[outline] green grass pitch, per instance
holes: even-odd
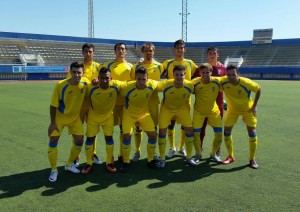
[[[112,174],[105,171],[104,165],[96,165],[91,173],[87,176],[80,174],[78,175],[63,171],[63,167],[68,156],[71,143],[71,139],[67,134],[65,129],[58,146],[59,150],[58,164],[60,169],[57,183],[49,183],[48,178],[50,171],[47,156],[47,130],[49,123],[49,105],[52,92],[55,82],[0,82],[0,112],[1,116],[0,151],[1,168],[0,175],[0,211],[7,211],[180,211],[299,211],[300,183],[300,162],[299,158],[300,142],[300,118],[300,83],[287,81],[258,81],[262,88],[262,95],[258,105],[258,124],[257,131],[259,142],[257,154],[257,161],[261,167],[257,170],[248,168],[248,138],[245,126],[240,119],[233,130],[234,148],[237,161],[227,166],[210,163],[208,159],[212,141],[212,129],[208,127],[207,136],[205,140],[204,158],[198,167],[188,167],[179,155],[168,161],[165,170],[151,170],[146,168],[146,136],[144,135],[141,160],[131,166],[129,172],[125,174],[121,173]],[[105,161],[104,141],[101,134],[98,138],[97,152],[100,158]],[[222,143],[222,159],[226,157],[225,145]],[[81,151],[81,163],[85,163],[85,153]],[[118,152],[118,142],[115,143],[115,158]],[[132,142],[132,155],[134,151],[134,142]],[[115,141],[119,138],[115,132]]]

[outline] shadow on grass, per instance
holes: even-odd
[[[146,159],[140,160],[138,162],[130,164],[130,168],[128,173],[110,173],[105,170],[105,165],[95,165],[93,170],[89,175],[75,174],[64,171],[64,167],[59,167],[58,170],[59,173],[57,182],[53,183],[49,182],[48,179],[50,172],[49,168],[41,170],[0,177],[0,199],[13,197],[20,195],[25,191],[38,189],[46,186],[49,189],[42,192],[41,195],[46,196],[52,196],[65,191],[72,187],[79,186],[88,182],[96,184],[85,189],[89,192],[93,192],[104,189],[114,184],[121,188],[132,186],[144,180],[154,180],[159,182],[150,183],[147,187],[151,189],[162,187],[172,183],[177,183],[192,182],[217,173],[235,172],[243,169],[248,166],[245,165],[228,169],[228,168],[225,169],[223,165],[219,165],[209,161],[210,159],[202,160],[199,166],[191,167],[181,158],[175,157],[174,159],[167,161],[165,168],[160,170],[154,170],[146,168]],[[80,168],[84,167],[82,164]],[[117,168],[119,167],[117,163]]]

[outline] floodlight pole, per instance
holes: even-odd
[[[93,0],[88,0],[88,37],[93,38],[94,38],[94,19],[93,4]]]
[[[188,13],[188,7],[187,9],[188,0],[182,0],[182,13],[178,13],[182,16],[182,41],[183,39],[186,43],[187,39],[187,16],[191,13]]]

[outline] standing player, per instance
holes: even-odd
[[[121,90],[121,94],[126,97],[126,102],[124,106],[123,115],[123,123],[122,121],[123,131],[124,135],[122,148],[124,160],[120,170],[123,172],[127,172],[129,168],[129,158],[131,146],[131,135],[133,127],[137,124],[145,131],[148,137],[147,149],[148,155],[148,160],[147,165],[149,168],[160,169],[160,160],[153,160],[157,141],[157,134],[155,130],[155,126],[149,112],[149,100],[157,86],[157,82],[152,80],[148,80],[147,72],[145,68],[141,67],[137,69],[135,76],[136,76],[136,81],[128,82],[125,88]]]
[[[83,62],[84,68],[84,73],[83,77],[87,78],[91,82],[96,84],[98,80],[98,73],[101,67],[101,65],[93,60],[94,54],[94,45],[90,43],[84,43],[82,47]],[[89,107],[89,103],[87,99],[86,99],[83,104],[82,109],[80,113],[80,116],[83,123],[87,120],[87,118]],[[102,163],[100,159],[98,157],[96,153],[96,142],[94,142],[92,159],[95,164],[100,164]],[[79,166],[79,158],[73,162],[78,166]],[[68,76],[69,78],[70,74],[69,72]]]
[[[197,66],[192,60],[186,59],[184,58],[184,54],[186,50],[185,43],[183,40],[177,40],[174,44],[174,48],[173,50],[175,55],[174,59],[167,60],[163,62],[164,72],[166,76],[169,80],[174,78],[173,73],[174,66],[178,66],[178,65],[186,67],[185,68],[185,79],[187,80],[191,80],[191,78],[194,74],[197,68]],[[168,130],[168,138],[170,145],[170,149],[167,155],[167,158],[172,158],[176,150],[174,137],[175,131],[174,133],[175,120],[172,120],[171,125],[169,125]],[[181,155],[186,156],[186,152],[184,148],[184,143],[185,133],[183,128],[182,126],[181,134],[180,138],[179,151],[178,151]]]
[[[111,72],[111,76],[113,80],[126,81],[130,81],[131,79],[130,73],[133,65],[130,63],[126,61],[125,57],[127,53],[127,48],[125,44],[125,43],[120,42],[120,43],[115,44],[114,48],[115,54],[116,56],[114,60],[109,62],[104,63],[103,67],[104,67],[108,68]],[[125,103],[125,99],[123,96],[119,95],[116,105],[113,112],[114,116],[114,125],[119,125],[120,129],[120,134],[119,138],[120,138],[119,142],[120,146],[119,151],[119,161],[121,162],[123,161],[122,150],[123,133],[122,128],[122,115],[123,107]]]
[[[87,83],[82,81],[81,81],[83,74],[83,64],[79,64],[75,62],[70,65],[70,69],[71,77],[67,79],[63,80],[56,84],[54,89],[50,106],[50,114],[51,122],[48,128],[49,143],[48,150],[48,158],[52,169],[51,173],[49,177],[49,181],[54,182],[57,180],[58,173],[57,170],[57,157],[58,153],[57,144],[64,127],[68,127],[69,133],[74,137],[74,142],[70,152],[70,155],[65,167],[65,170],[70,171],[74,173],[80,173],[80,170],[76,168],[73,162],[77,157],[81,150],[83,142],[83,126],[80,117],[80,112],[86,94],[87,88]]]
[[[207,49],[207,56],[208,62],[213,68],[211,76],[225,76],[226,74],[226,68],[223,64],[218,61],[219,55],[219,49],[213,46],[209,46]],[[219,108],[221,117],[223,117],[224,111],[224,96],[222,91],[219,91],[219,93],[217,97],[216,102]],[[206,128],[208,119],[206,117],[201,128],[200,138],[201,144],[201,149],[203,149],[204,145],[204,143],[203,143],[206,132]],[[197,71],[194,76],[195,77],[201,76],[199,75],[201,74]],[[218,157],[220,154],[220,150],[218,150],[217,153]]]
[[[134,65],[131,71],[131,78],[135,80],[135,73],[140,67],[144,67],[147,71],[149,79],[159,81],[161,75],[163,71],[163,69],[162,65],[158,62],[154,60],[154,58],[155,46],[151,43],[146,43],[142,45],[141,51],[142,51],[144,60],[141,63]],[[159,101],[158,92],[155,90],[153,94],[151,96],[149,102],[149,111],[155,125],[156,127],[158,123],[158,121]],[[137,126],[134,133],[136,151],[135,152],[134,156],[131,160],[134,162],[138,161],[140,157],[140,153],[141,149],[140,149],[142,137],[141,128],[140,130]]]
[[[194,145],[196,150],[195,161],[199,162],[202,156],[201,154],[200,141],[200,134],[202,130],[203,122],[207,119],[208,124],[213,127],[214,133],[213,148],[210,157],[218,163],[222,162],[220,158],[215,154],[220,147],[222,140],[222,119],[220,115],[220,111],[216,103],[216,99],[218,95],[221,88],[221,78],[217,77],[211,77],[213,69],[209,63],[204,63],[199,66],[199,70],[201,78],[199,77],[192,80],[194,87],[195,99],[193,119],[194,137]]]
[[[235,161],[233,150],[233,140],[231,135],[232,129],[237,120],[239,116],[242,116],[244,122],[247,126],[248,133],[249,137],[249,147],[250,151],[249,160],[249,166],[254,169],[258,169],[258,165],[255,159],[255,154],[256,152],[258,139],[257,138],[256,131],[257,117],[256,119],[257,105],[258,101],[261,94],[261,89],[259,85],[255,82],[247,78],[239,77],[239,72],[237,67],[230,64],[227,68],[227,76],[222,78],[222,86],[228,103],[227,108],[227,112],[225,117],[224,130],[224,138],[226,147],[228,152],[228,156],[223,163],[227,164],[231,163]],[[255,97],[252,102],[251,95],[251,91],[255,93]]]
[[[185,137],[185,142],[187,153],[186,157],[187,161],[190,165],[197,165],[197,163],[191,158],[194,138],[193,131],[192,122],[190,114],[190,96],[193,91],[193,84],[189,81],[184,79],[185,77],[185,66],[174,66],[173,72],[174,76],[174,79],[166,80],[163,81],[158,84],[158,91],[163,92],[163,98],[160,110],[159,119],[159,142],[158,140],[161,162],[161,168],[165,167],[165,157],[166,141],[166,137],[167,129],[168,125],[172,119],[176,119],[178,123],[183,125],[186,138]]]
[[[111,73],[109,69],[104,67],[100,69],[98,80],[99,80],[99,83],[97,86],[91,85],[88,88],[88,93],[90,101],[90,105],[87,122],[87,130],[86,135],[87,137],[85,145],[87,164],[82,171],[83,174],[87,174],[91,171],[92,167],[93,143],[94,145],[96,135],[99,133],[100,127],[102,127],[105,138],[106,144],[106,151],[107,155],[106,164],[106,168],[110,173],[116,172],[116,168],[114,167],[113,152],[114,148],[113,131],[114,125],[113,110],[116,103],[120,88],[125,85],[119,81],[111,80]]]

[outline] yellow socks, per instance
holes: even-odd
[[[165,156],[166,142],[166,137],[165,135],[163,136],[159,136],[158,141],[160,156],[161,159],[164,160],[165,160]]]
[[[148,158],[148,162],[152,161],[154,158],[154,156],[156,145],[157,140],[149,140],[148,138],[147,148]]]
[[[58,154],[57,143],[50,143],[49,141],[48,152],[48,159],[52,170],[57,170],[57,156]]]
[[[256,133],[250,135],[249,133],[249,149],[250,151],[249,160],[255,160],[255,155],[257,147],[258,139],[256,135]]]

